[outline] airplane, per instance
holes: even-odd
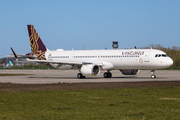
[[[7,67],[13,67],[13,65],[12,60],[13,62],[16,58],[15,59],[14,55],[7,55],[7,57],[1,58],[0,59],[0,67],[6,68]]]
[[[6,68],[10,68],[13,67],[13,62],[12,64],[11,60],[7,61],[10,62],[6,64]]]
[[[14,65],[12,63],[10,59],[9,61],[9,65],[12,66]]]
[[[32,59],[37,57],[35,56],[30,56],[23,54],[19,54],[18,53],[17,58],[13,55],[15,54],[8,54],[6,57],[2,58],[0,58],[0,68],[4,67],[2,68],[13,67],[14,65],[21,66],[25,64],[34,63],[36,62],[33,62],[27,61],[27,57],[31,58]]]
[[[48,50],[42,41],[35,29],[33,25],[27,25],[29,36],[31,48],[32,53],[25,54],[29,61],[32,61],[40,63],[47,63],[54,67],[58,69],[61,69],[66,68],[79,70],[79,74],[78,72],[77,77],[79,79],[85,78],[91,76],[95,76],[99,75],[102,70],[106,70],[107,71],[103,74],[104,78],[111,78],[113,74],[109,71],[115,70],[119,70],[125,75],[136,75],[139,73],[140,69],[149,69],[151,72],[151,78],[154,79],[156,78],[155,71],[155,69],[161,69],[169,67],[173,64],[173,60],[164,52],[160,50],[154,49],[127,49],[105,50],[68,50],[58,49],[54,51]],[[16,54],[13,50],[12,48],[11,48],[15,57],[17,58]]]

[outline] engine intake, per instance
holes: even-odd
[[[99,74],[100,72],[100,67],[96,65],[90,64],[86,64],[88,65],[83,65],[80,70],[83,75],[86,76],[95,76]]]

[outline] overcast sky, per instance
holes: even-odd
[[[31,52],[27,28],[27,24],[33,24],[47,48],[51,50],[61,49],[70,50],[73,48],[75,50],[83,50],[83,43],[85,43],[85,49],[103,49],[106,47],[112,50],[112,41],[119,41],[119,49],[128,48],[148,46],[150,44],[160,44],[165,47],[180,46],[180,0],[50,0],[4,0],[0,2],[0,25],[1,23],[0,32],[0,58],[4,57],[8,54],[12,54],[10,47],[13,47],[16,53],[23,54]]]

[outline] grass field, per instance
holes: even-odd
[[[18,76],[29,75],[33,75],[31,74],[11,74],[7,73],[9,74],[4,74],[0,73],[0,76]]]
[[[50,91],[43,91],[21,92],[0,92],[0,120],[51,120],[55,119],[60,120],[72,120],[70,119],[79,120],[152,120],[180,120],[180,87],[151,87],[149,88],[135,88],[113,89],[85,90],[72,90]]]

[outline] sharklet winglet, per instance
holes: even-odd
[[[12,48],[11,46],[11,49],[16,59],[17,58],[18,58],[16,54]]]

